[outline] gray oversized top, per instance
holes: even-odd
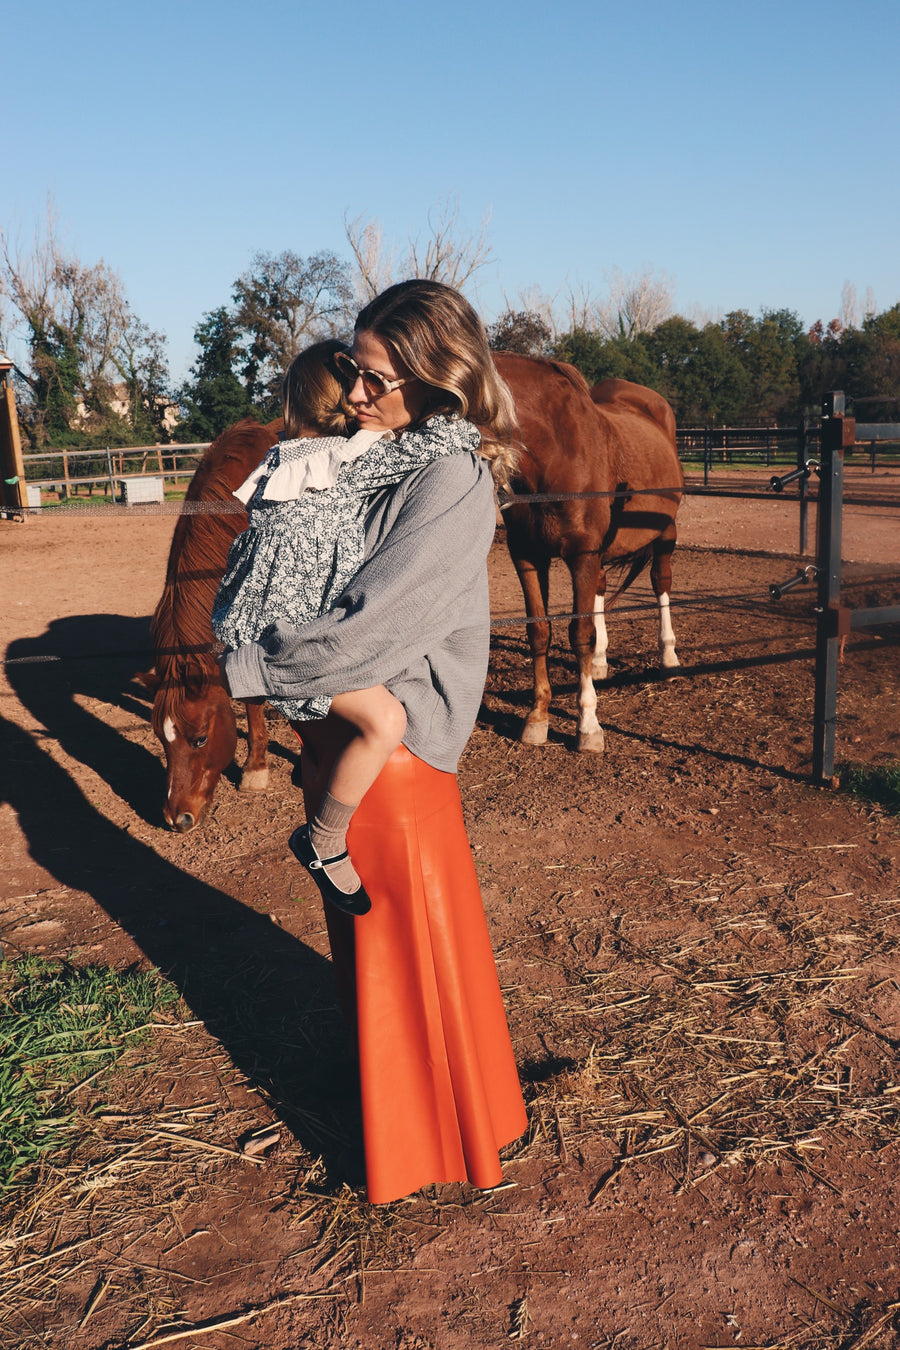
[[[495,527],[492,477],[485,459],[467,451],[437,460],[375,497],[365,519],[364,562],[332,610],[304,624],[272,623],[256,642],[246,644],[224,657],[226,678],[233,697],[311,698],[383,684],[402,702],[408,718],[404,743],[413,754],[439,770],[454,772],[475,723],[486,676],[489,642],[489,604],[486,561]]]

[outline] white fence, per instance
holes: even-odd
[[[121,496],[127,502],[162,501],[167,482],[176,488],[182,480],[190,480],[208,443],[180,444],[81,450],[64,448],[23,455],[29,506],[41,505],[36,495],[42,491],[56,492],[63,498],[85,491],[91,497],[97,488],[114,500]]]

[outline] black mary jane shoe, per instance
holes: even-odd
[[[288,843],[293,854],[309,873],[317,885],[324,899],[345,913],[355,916],[365,915],[371,908],[371,901],[362,885],[354,892],[345,892],[334,883],[325,870],[326,866],[348,858],[348,851],[325,859],[320,859],[310,839],[308,824],[297,828],[290,837]]]

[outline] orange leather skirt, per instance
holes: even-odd
[[[368,1198],[374,1204],[406,1196],[427,1184],[468,1180],[480,1189],[497,1185],[503,1177],[497,1151],[525,1131],[526,1116],[455,775],[435,770],[400,746],[355,813],[347,836],[351,857],[372,900],[372,911],[356,920],[325,905],[334,964],[345,1009],[355,1020],[358,1042]],[[308,813],[314,802],[316,775],[304,775]]]

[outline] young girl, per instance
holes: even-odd
[[[343,390],[334,372],[333,359],[346,348],[335,340],[313,345],[293,360],[283,383],[284,437],[234,495],[248,506],[249,527],[233,541],[212,613],[212,629],[228,650],[257,641],[273,622],[303,623],[330,610],[363,562],[364,513],[373,495],[444,455],[477,449],[481,435],[469,422],[436,417],[398,437],[383,429],[360,430],[350,437]],[[404,707],[383,685],[304,700],[272,698],[268,701],[292,721],[324,718],[331,709],[356,732],[334,765],[323,800],[311,823],[294,831],[288,845],[316,881],[324,897],[351,915],[365,914],[372,906],[346,851],[346,833],[352,815],[407,731]]]

